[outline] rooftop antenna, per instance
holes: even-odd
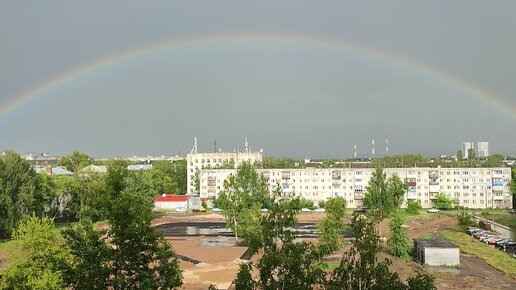
[[[385,156],[388,156],[389,154],[388,140],[386,137],[385,144],[386,144],[385,151]]]
[[[194,137],[194,145],[190,153],[191,154],[197,154],[197,139],[198,138]]]
[[[217,143],[215,138],[214,143],[214,153],[217,153]]]
[[[247,136],[245,139],[245,148],[244,152],[248,153],[249,151],[249,146]]]
[[[375,156],[375,141],[376,140],[372,139],[372,144],[371,142],[372,146],[372,158],[376,157]]]
[[[355,143],[354,148],[354,159],[357,159],[357,146]]]

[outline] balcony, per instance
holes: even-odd
[[[354,199],[357,200],[362,200],[364,198],[364,194],[363,193],[359,193],[355,192],[354,195]]]
[[[339,171],[333,171],[332,174],[332,180],[340,180],[341,178],[341,172]]]
[[[282,172],[281,175],[282,179],[290,179],[290,172]]]
[[[429,192],[432,193],[438,193],[440,191],[440,187],[437,183],[437,185],[430,185],[429,188]]]

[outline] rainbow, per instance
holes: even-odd
[[[135,60],[141,57],[158,54],[181,48],[195,47],[222,44],[238,45],[244,43],[283,43],[307,46],[315,46],[342,51],[370,59],[401,67],[443,83],[454,89],[461,91],[482,101],[511,117],[516,119],[516,106],[496,95],[463,79],[436,68],[393,53],[376,49],[355,43],[335,40],[326,38],[278,33],[228,33],[224,34],[197,36],[164,41],[136,48],[105,56],[79,66],[13,96],[0,103],[0,118],[12,112],[35,99],[49,94],[64,85],[104,69]]]

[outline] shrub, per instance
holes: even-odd
[[[411,215],[415,215],[419,214],[419,213],[422,208],[420,200],[409,200],[407,204],[406,213]]]

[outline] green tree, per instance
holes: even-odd
[[[406,232],[404,228],[403,229],[404,219],[403,217],[398,211],[391,219],[389,223],[390,233],[387,243],[389,247],[392,254],[397,257],[408,257],[410,249],[409,240]]]
[[[160,171],[167,177],[171,179],[165,180],[170,183],[174,187],[168,192],[173,192],[179,194],[183,194],[187,192],[187,164],[186,160],[181,160],[172,162],[166,161],[158,161],[153,163],[153,169]]]
[[[319,246],[323,255],[332,253],[342,248],[344,244],[344,239],[342,233],[345,229],[345,225],[343,221],[346,205],[346,200],[342,197],[335,197],[330,199],[326,203],[326,217],[317,225],[317,229],[319,237]]]
[[[358,214],[354,214],[350,226],[351,231],[355,239],[350,250],[344,254],[339,266],[335,269],[331,275],[326,288],[330,290],[379,289],[431,289],[435,289],[433,277],[423,274],[408,278],[408,286],[403,283],[396,272],[391,272],[388,267],[393,263],[387,258],[380,262],[377,255],[381,247],[378,233],[376,228],[377,220],[370,220],[366,216]]]
[[[422,209],[421,201],[419,200],[408,200],[407,203],[406,213],[412,215],[417,215]]]
[[[18,223],[22,217],[35,213],[40,216],[43,210],[42,201],[43,198],[39,195],[37,190],[38,182],[38,178],[35,172],[31,167],[29,163],[14,152],[7,151],[0,155],[0,235],[7,236],[12,230],[16,228]]]
[[[464,232],[467,228],[468,227],[474,225],[474,221],[473,216],[472,214],[464,210],[461,211],[456,214],[457,223],[458,221],[458,225]]]
[[[112,249],[109,245],[106,236],[108,230],[98,230],[94,229],[92,222],[86,219],[79,225],[64,230],[63,235],[70,250],[71,256],[70,269],[65,277],[68,287],[78,290],[101,289],[106,289],[110,284],[110,270],[109,266]]]
[[[182,285],[182,274],[172,248],[158,231],[151,226],[152,210],[152,200],[146,189],[146,185],[138,181],[143,175],[126,176],[124,181],[114,183],[124,185],[121,192],[108,201],[111,205],[108,214],[109,229],[105,231],[96,231],[87,223],[66,232],[65,236],[70,244],[80,246],[84,248],[72,252],[74,258],[70,285],[81,289],[102,288],[106,285],[115,289],[169,289],[176,288]],[[72,278],[77,275],[77,279]]]
[[[317,285],[323,285],[324,273],[320,263],[322,257],[318,248],[312,243],[305,241],[294,242],[297,234],[291,229],[297,222],[296,217],[299,211],[299,198],[290,200],[277,200],[271,204],[269,211],[260,217],[257,229],[258,233],[252,243],[252,248],[256,251],[260,250],[264,253],[256,264],[249,262],[246,266],[242,265],[235,281],[236,289],[313,289]],[[257,269],[258,275],[253,281],[251,273],[253,269]],[[279,186],[274,191],[275,196],[282,192]]]
[[[270,197],[267,189],[267,185],[263,176],[257,172],[253,166],[247,162],[243,162],[235,175],[232,175],[224,181],[224,188],[220,193],[218,199],[222,207],[226,222],[228,227],[232,229],[236,236],[240,235],[245,238],[254,233],[257,223],[257,219],[260,215],[260,208],[268,205]]]
[[[14,233],[13,237],[20,244],[21,250],[15,262],[6,270],[2,273],[3,277],[0,280],[0,289],[19,289],[23,290],[42,289],[66,289],[64,277],[70,256],[64,243],[54,226],[53,220],[48,218],[40,218],[33,216],[20,223],[18,228]]]
[[[336,164],[337,163],[333,160],[323,160],[321,164],[321,168],[331,168],[335,166]]]
[[[445,195],[441,193],[439,194],[437,194],[434,198],[434,205],[436,208],[443,209],[451,209],[453,206],[453,200],[452,200]]]
[[[376,169],[371,178],[364,198],[364,205],[365,205],[378,211],[381,218],[387,217],[389,215],[402,204],[404,195],[407,189],[406,185],[395,173],[387,179],[382,167],[377,166]]]
[[[122,193],[126,186],[127,177],[129,176],[129,170],[128,168],[129,162],[125,160],[120,159],[116,159],[109,162],[107,166],[107,173],[105,177],[106,183],[106,189],[111,198],[114,199]]]
[[[510,183],[509,182],[510,189],[513,195],[513,202],[515,198],[516,200],[516,166],[514,167],[512,167],[511,174],[512,177]]]
[[[463,153],[461,150],[458,150],[456,154],[456,158],[458,162],[462,162],[463,158],[464,160]]]
[[[90,165],[94,162],[93,158],[92,158],[86,154],[78,151],[75,151],[70,154],[66,156],[64,156],[58,161],[57,165],[66,167],[67,169],[68,170],[72,172],[76,172],[81,169]]]

